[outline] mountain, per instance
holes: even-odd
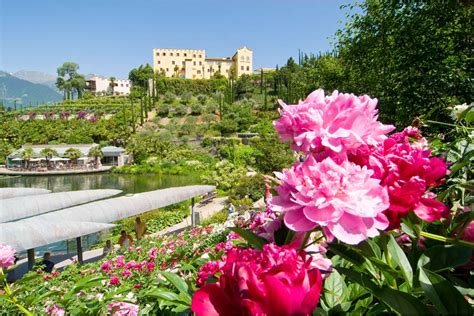
[[[33,83],[45,84],[54,83],[56,79],[56,76],[37,71],[21,70],[11,74],[14,76],[20,79],[21,79],[32,82]]]
[[[15,99],[17,102],[17,108],[19,108],[21,104],[26,107],[30,105],[34,106],[38,103],[48,103],[61,101],[63,96],[51,88],[43,84],[35,83],[21,79],[0,70],[0,102],[3,102],[4,106],[13,108]]]
[[[12,74],[14,76],[21,79],[34,83],[42,84],[47,86],[51,88],[57,92],[59,92],[59,91],[55,85],[56,80],[56,76],[49,74],[37,71],[24,70],[20,70]]]

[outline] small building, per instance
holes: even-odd
[[[123,148],[112,146],[108,146],[101,148],[103,155],[101,159],[101,164],[107,166],[121,166],[127,164],[131,162],[130,156],[125,154],[125,150]]]
[[[131,87],[131,81],[127,79],[118,79],[114,80],[114,84],[112,88],[111,82],[108,78],[96,75],[91,75],[86,81],[86,89],[95,95],[129,95]]]
[[[43,149],[49,148],[53,149],[58,153],[58,157],[50,157],[49,161],[65,164],[69,164],[69,159],[64,155],[68,149],[76,149],[82,154],[77,160],[77,164],[80,165],[85,166],[90,163],[95,163],[94,158],[89,156],[91,149],[100,146],[97,144],[55,144],[33,145],[24,144],[21,148],[10,154],[6,158],[6,168],[12,168],[23,167],[25,164],[25,159],[22,158],[24,150],[31,147],[34,156],[28,162],[39,164],[44,163],[46,159],[40,154]],[[100,164],[103,164],[111,166],[120,166],[129,162],[130,158],[129,155],[125,155],[125,150],[122,148],[112,146],[102,147],[101,149],[103,156],[100,160]]]

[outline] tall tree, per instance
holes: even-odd
[[[112,76],[112,77],[109,78],[109,89],[111,93],[111,95],[114,95],[114,89],[116,85],[116,78]]]
[[[73,99],[74,92],[78,93],[77,94],[78,98],[81,98],[85,87],[85,80],[84,76],[77,73],[79,66],[78,64],[71,62],[64,62],[57,70],[58,77],[56,81],[56,85],[59,90],[63,91],[65,100]]]

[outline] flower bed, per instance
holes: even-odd
[[[282,105],[281,116],[274,125],[283,140],[290,141],[293,149],[304,153],[304,158],[276,175],[272,194],[266,193],[267,209],[234,216],[224,224],[190,229],[176,235],[144,240],[138,247],[91,265],[73,266],[58,274],[40,274],[32,272],[19,282],[5,288],[3,297],[9,312],[27,307],[34,312],[60,315],[64,309],[73,314],[173,314],[193,312],[197,315],[300,315],[345,313],[356,314],[472,314],[473,292],[472,268],[474,217],[472,209],[472,139],[473,106],[468,107],[459,115],[455,131],[456,139],[450,144],[435,143],[433,149],[417,128],[409,127],[398,133],[387,134],[395,128],[377,121],[376,99],[335,92],[328,97],[318,89],[297,105]],[[0,263],[4,269],[11,265],[12,250],[3,245],[0,249]],[[444,153],[446,158],[438,157],[433,153]]]

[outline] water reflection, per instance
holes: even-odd
[[[178,176],[172,175],[125,175],[104,173],[104,174],[68,175],[44,176],[24,176],[12,178],[0,178],[0,187],[31,187],[48,189],[54,192],[83,190],[90,189],[118,189],[122,190],[124,194],[142,192],[171,187],[198,184],[199,180],[196,176],[190,175],[182,175]]]

